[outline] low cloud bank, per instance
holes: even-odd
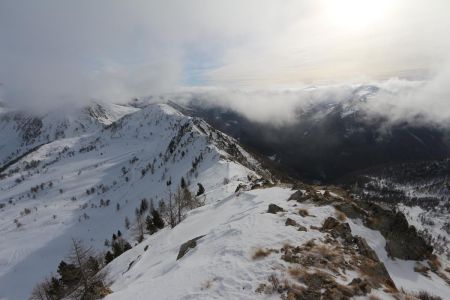
[[[290,89],[254,90],[216,88],[198,89],[192,89],[182,92],[162,95],[156,99],[172,100],[187,104],[194,100],[202,105],[209,106],[217,106],[239,112],[252,121],[272,124],[276,126],[286,125],[295,122],[302,110],[308,110],[321,106],[321,112],[334,105],[339,104],[347,105],[351,103],[361,112],[365,113],[368,121],[377,118],[385,118],[387,126],[404,122],[414,125],[430,124],[434,126],[450,128],[450,68],[444,68],[444,71],[427,80],[411,80],[395,78],[383,81],[360,84],[339,85]],[[363,101],[366,96],[367,100]]]

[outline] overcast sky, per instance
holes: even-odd
[[[310,84],[363,81],[401,76],[436,76],[442,79],[442,73],[447,74],[450,49],[450,1],[446,0],[206,0],[129,0],[125,1],[105,0],[0,0],[0,82],[4,99],[12,103],[52,103],[56,101],[80,101],[92,98],[116,101],[162,92],[172,91],[184,86],[211,86],[229,88],[261,88],[294,87]]]

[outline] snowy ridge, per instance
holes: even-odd
[[[446,257],[442,255],[430,258],[427,246],[419,262],[388,257],[386,245],[391,242],[379,231],[367,228],[376,216],[381,210],[369,206],[362,208],[344,191],[333,187],[319,187],[300,184],[294,190],[285,185],[274,186],[270,173],[232,138],[217,130],[201,119],[189,117],[168,104],[152,104],[134,108],[107,108],[95,106],[82,114],[94,124],[83,131],[71,130],[79,123],[71,122],[65,133],[20,157],[0,173],[0,300],[27,299],[34,285],[53,272],[67,252],[71,238],[81,239],[103,254],[111,248],[103,242],[119,229],[134,247],[111,261],[102,271],[111,290],[106,299],[317,299],[339,299],[377,297],[384,299],[405,299],[405,292],[427,291],[445,298],[449,290],[448,271],[450,266]],[[133,220],[135,211],[144,197],[156,208],[168,200],[179,187],[182,178],[194,194],[200,182],[206,192],[200,196],[205,205],[190,211],[184,220],[172,229],[166,227],[137,244],[133,231],[127,228],[125,218]],[[196,245],[177,260],[181,245],[196,238]],[[414,233],[408,232],[418,241],[417,249],[423,246]],[[422,267],[420,272],[415,271],[418,264]]]
[[[71,137],[65,137],[48,143],[24,157],[4,171],[3,178],[0,182],[0,237],[0,299],[26,299],[33,285],[54,270],[60,260],[64,257],[71,237],[83,239],[100,250],[104,250],[103,241],[119,229],[125,232],[124,225],[125,216],[132,219],[136,208],[142,198],[151,199],[156,206],[160,200],[166,201],[170,191],[174,192],[183,175],[194,193],[198,181],[205,187],[207,200],[215,201],[214,194],[208,195],[213,190],[233,190],[241,183],[247,182],[249,177],[259,177],[255,172],[233,161],[227,151],[234,148],[232,139],[211,131],[206,124],[185,116],[165,104],[149,106],[98,130]],[[226,177],[230,184],[222,186]]]
[[[307,201],[300,204],[294,201],[287,201],[294,191],[287,188],[274,187],[232,194],[191,212],[185,220],[171,231],[167,229],[149,237],[139,245],[110,263],[106,269],[113,293],[109,295],[106,299],[269,299],[302,299],[308,295],[314,299],[347,299],[345,294],[360,299],[367,299],[370,295],[383,299],[405,299],[406,295],[396,289],[414,293],[424,290],[445,299],[449,290],[448,283],[433,273],[427,276],[414,271],[415,262],[389,258],[384,249],[386,242],[380,232],[366,228],[359,219],[345,219],[349,224],[353,235],[365,238],[389,272],[387,279],[392,280],[397,289],[387,285],[360,291],[357,285],[360,279],[374,282],[383,280],[363,268],[367,258],[357,253],[340,238],[335,239],[322,229],[330,217],[339,218],[341,212],[331,205],[320,205]],[[177,255],[181,245],[187,241],[199,237],[195,248],[190,251],[177,261]],[[267,213],[267,207],[272,204],[277,205],[285,210],[276,214]],[[321,276],[335,283],[322,282],[319,290],[310,290],[314,280],[325,280]],[[330,193],[332,198],[341,199],[337,194]],[[293,254],[297,249],[301,249],[300,256]],[[215,198],[226,195],[221,190]],[[376,268],[370,259],[370,268]],[[298,211],[307,211],[302,216]],[[308,245],[314,246],[308,252]]]
[[[0,163],[2,164],[19,156],[34,147],[56,140],[63,138],[76,136],[97,131],[105,125],[108,125],[125,115],[138,110],[132,107],[96,102],[80,108],[74,107],[61,107],[58,109],[41,115],[23,111],[11,110],[6,109],[0,112],[0,137],[2,141],[0,148]]]

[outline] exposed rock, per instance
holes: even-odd
[[[251,184],[251,185],[250,189],[252,190],[260,188],[266,188],[272,186],[273,186],[273,184],[270,180],[263,178],[258,178],[256,179],[252,179]]]
[[[377,205],[369,202],[368,207],[370,210],[371,216],[365,220],[365,225],[370,228],[375,230],[379,230],[386,240],[386,252],[392,257],[408,260],[421,260],[425,259],[431,255],[433,251],[433,247],[426,242],[417,232],[414,226],[409,226],[408,222],[403,214],[399,212],[395,212],[384,209]]]
[[[352,235],[350,227],[348,223],[340,223],[332,229],[330,231],[331,235],[335,238],[339,237],[343,239],[344,241],[348,243],[352,243],[353,241],[353,235]]]
[[[290,218],[287,218],[286,222],[285,223],[286,226],[297,226],[298,224],[296,221]]]
[[[354,239],[354,241],[358,248],[358,252],[362,255],[366,257],[375,261],[379,261],[379,259],[377,255],[374,250],[370,248],[365,239],[359,236],[355,236]]]
[[[245,190],[246,189],[246,185],[245,185],[241,183],[238,183],[240,184],[236,187],[235,192],[236,193],[237,193],[242,190]]]
[[[327,231],[332,229],[336,227],[339,223],[339,221],[332,217],[328,217],[325,221],[322,227],[323,232],[324,231]]]
[[[427,258],[433,253],[433,247],[422,238],[417,232],[414,226],[410,226],[402,213],[389,210],[383,208],[379,205],[369,202],[359,202],[357,206],[355,203],[342,201],[334,204],[337,209],[345,213],[348,217],[353,219],[358,218],[362,219],[365,225],[371,229],[380,231],[386,240],[386,250],[389,256],[406,260],[422,260]],[[337,220],[328,218],[325,222],[322,228],[323,231],[328,231],[337,226]]]
[[[365,277],[370,279],[370,282],[373,288],[379,288],[383,286],[386,286],[393,289],[397,289],[389,274],[384,264],[378,260],[375,261],[364,256],[361,256],[351,263],[358,264],[359,270]]]
[[[353,290],[354,295],[358,296],[362,296],[366,295],[371,292],[371,291],[373,287],[372,284],[366,279],[356,278],[352,280],[349,285]]]
[[[306,232],[307,230],[308,229],[304,226],[300,225],[298,225],[298,231],[302,231]]]
[[[352,292],[350,291],[346,291],[346,290],[341,288],[341,289],[337,287],[334,287],[330,289],[327,289],[324,293],[322,298],[320,299],[327,300],[345,300],[352,299],[349,297],[353,296]]]
[[[206,235],[202,235],[183,243],[180,247],[180,249],[178,254],[177,259],[178,260],[184,256],[189,250],[195,248],[197,244],[197,240],[198,240],[205,236]]]
[[[268,210],[267,212],[269,213],[276,214],[276,213],[284,211],[284,209],[274,204],[269,204]]]
[[[355,204],[350,202],[343,202],[335,205],[335,208],[342,212],[348,217],[352,219],[361,218],[362,218],[366,215],[365,211],[360,208]]]
[[[328,274],[323,272],[317,271],[318,272],[311,273],[307,273],[303,276],[302,281],[310,288],[314,290],[319,290],[326,287],[331,285],[331,284],[335,283],[335,281],[332,276]]]
[[[340,237],[341,238],[348,243],[352,243],[353,241],[353,236],[352,236],[350,227],[348,223],[340,223],[339,221],[332,217],[328,217],[325,221],[321,229],[321,231],[329,232],[334,238]]]
[[[314,203],[315,204],[319,206],[330,205],[337,201],[339,199],[329,196],[327,197],[318,192],[314,191],[312,195],[312,200]]]
[[[308,197],[307,197],[306,193],[305,193],[300,190],[298,190],[290,196],[288,200],[288,201],[293,200],[298,201],[296,202],[301,202],[306,201]]]
[[[312,273],[305,273],[300,280],[309,287],[300,294],[296,299],[322,299],[333,300],[337,299],[344,300],[350,299],[354,295],[351,288],[338,284],[332,276],[324,272],[319,271]]]
[[[320,291],[308,289],[302,292],[301,295],[296,296],[295,300],[319,300],[321,299],[321,295]]]

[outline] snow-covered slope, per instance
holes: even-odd
[[[97,131],[105,125],[108,125],[125,115],[135,111],[138,109],[128,106],[116,105],[107,103],[93,102],[88,105],[81,107],[61,107],[55,110],[42,114],[35,114],[35,113],[4,108],[0,112],[0,155],[0,166],[18,157],[31,149],[58,139],[76,136]]]
[[[317,204],[313,201],[297,202],[288,200],[293,191],[287,188],[274,187],[265,189],[259,189],[232,194],[191,212],[185,220],[172,230],[166,229],[149,237],[139,245],[110,263],[106,268],[113,293],[105,299],[302,299],[349,299],[344,296],[366,299],[370,296],[376,296],[382,299],[406,299],[402,291],[416,293],[423,290],[446,299],[450,288],[443,279],[432,273],[426,276],[414,271],[415,262],[389,258],[385,249],[386,240],[379,232],[368,228],[358,219],[347,219],[332,205]],[[342,232],[342,236],[336,236],[338,231],[324,229],[331,216],[350,224],[351,235],[365,238],[368,244],[377,254],[371,254],[371,249],[343,238],[348,233]],[[177,259],[180,247],[183,243],[198,237],[197,245],[181,258]],[[285,210],[276,214],[268,213],[268,208],[273,203]],[[377,258],[372,259],[372,255],[377,256],[386,267],[389,274],[383,273],[384,268],[377,264]],[[330,193],[329,200],[343,201],[338,195]],[[224,193],[215,192],[217,199]],[[319,189],[316,194],[324,194]],[[394,285],[388,284],[391,278]]]
[[[425,249],[419,255],[423,261],[417,262],[390,258],[385,247],[393,242],[375,229],[383,219],[378,208],[359,208],[343,190],[330,189],[326,193],[322,188],[300,184],[297,192],[284,185],[272,186],[271,175],[233,139],[216,130],[200,119],[186,116],[168,104],[153,104],[133,107],[100,107],[84,110],[81,115],[73,113],[63,134],[54,134],[47,140],[44,133],[54,132],[57,122],[43,121],[35,140],[25,144],[29,152],[20,152],[0,173],[0,300],[27,299],[34,285],[53,272],[67,253],[72,238],[81,239],[102,253],[110,249],[103,242],[119,230],[135,247],[116,258],[102,269],[112,290],[107,299],[301,299],[331,299],[376,296],[386,300],[405,296],[400,288],[410,291],[424,290],[445,297],[450,291],[445,279],[450,269],[445,257],[427,258],[428,250],[412,231],[412,245],[400,245],[402,251]],[[138,244],[132,231],[127,229],[125,218],[133,222],[135,210],[144,198],[158,208],[160,202],[166,203],[179,186],[183,177],[192,193],[200,182],[206,192],[200,196],[205,205],[190,211],[185,219],[172,229],[167,227],[152,235],[148,235]],[[23,133],[14,120],[4,120],[2,134]],[[196,246],[177,261],[178,250],[186,242],[197,237]],[[417,264],[434,266],[432,270],[414,271]],[[272,207],[274,213],[268,213],[268,207]]]
[[[249,169],[259,170],[257,163],[230,138],[210,128],[205,122],[185,116],[167,105],[157,104],[138,110],[107,126],[78,134],[70,134],[47,143],[4,170],[0,186],[0,299],[25,299],[35,283],[54,270],[67,251],[70,238],[81,238],[103,251],[103,242],[119,229],[125,232],[124,218],[133,219],[135,209],[143,198],[150,199],[157,205],[160,200],[166,200],[170,192],[174,192],[183,176],[190,185],[192,192],[196,192],[196,183],[200,181],[206,190],[206,198],[212,201],[215,195],[209,192],[219,189],[225,193],[235,189],[239,183],[248,181],[248,176],[255,176],[255,172]],[[230,183],[224,186],[224,178],[230,179]]]

